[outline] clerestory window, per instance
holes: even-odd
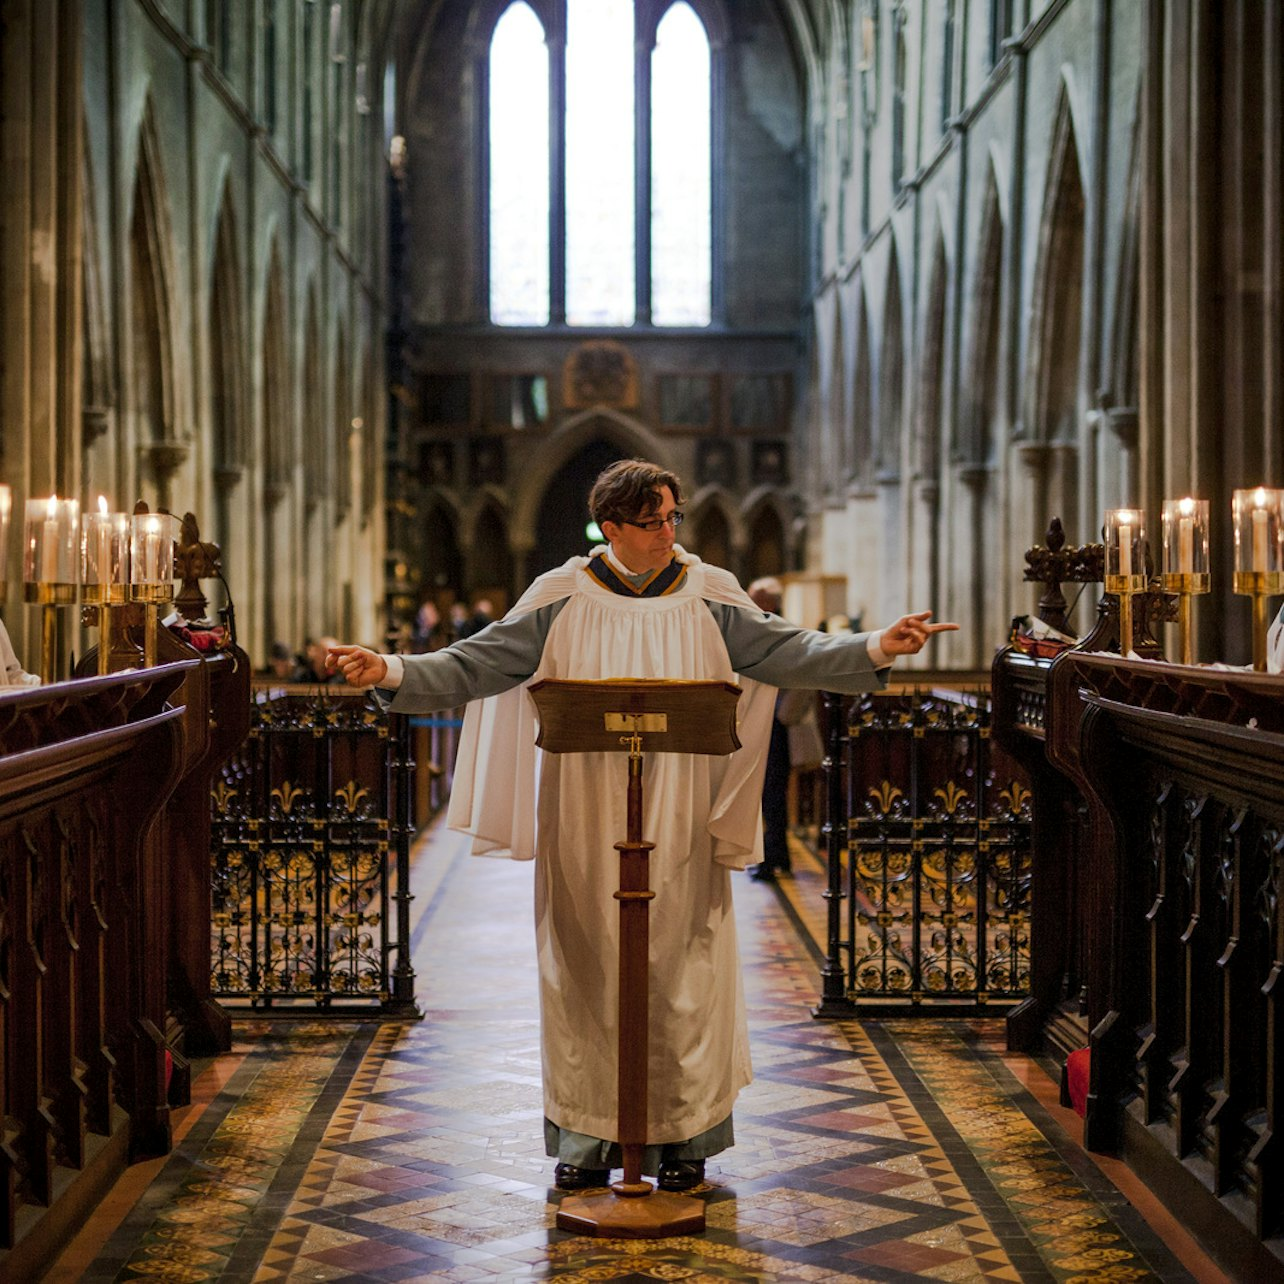
[[[713,313],[713,54],[706,26],[692,4],[677,0],[662,11],[648,56],[634,52],[650,43],[639,29],[634,0],[557,0],[552,11],[565,28],[564,50],[555,46],[530,4],[516,0],[504,9],[493,30],[488,57],[488,253],[490,318],[497,325],[541,325],[556,322],[587,326],[708,326]],[[563,102],[562,120],[549,108]]]

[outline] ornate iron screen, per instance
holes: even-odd
[[[416,1016],[410,949],[408,877],[413,785],[407,719],[383,713],[364,693],[326,686],[256,687],[251,729],[241,751],[227,761],[213,789],[212,912],[212,990],[218,999],[294,1011],[377,1009],[384,1014]]]
[[[827,695],[826,816],[821,835],[828,860],[829,939],[820,1016],[850,1015],[858,1007],[889,1013],[924,1010],[974,1011],[985,1005],[1016,1003],[1029,996],[1031,832],[1031,790],[1021,768],[989,738],[989,692],[881,693],[852,699]]]

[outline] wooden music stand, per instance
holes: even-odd
[[[606,1192],[564,1197],[557,1213],[557,1227],[582,1234],[629,1238],[652,1238],[701,1233],[705,1230],[704,1202],[689,1196],[654,1189],[640,1174],[647,1130],[648,962],[649,935],[648,902],[656,895],[649,887],[649,853],[655,845],[642,839],[642,755],[644,751],[725,755],[740,747],[734,724],[740,688],[731,682],[617,679],[596,681],[545,679],[529,687],[541,720],[536,744],[547,752],[628,752],[627,838],[613,845],[621,854],[620,887],[614,894],[620,904],[618,1047],[618,1138],[623,1153],[624,1177]]]

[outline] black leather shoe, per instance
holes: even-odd
[[[768,882],[776,882],[776,871],[764,864],[760,864],[752,869],[749,876],[755,881]]]
[[[609,1183],[610,1174],[608,1169],[583,1168],[566,1163],[558,1163],[555,1168],[555,1184],[557,1188],[566,1191],[576,1191],[595,1188],[606,1187]]]
[[[657,1183],[660,1189],[668,1191],[685,1191],[693,1189],[704,1181],[705,1173],[705,1160],[686,1161],[682,1160],[663,1160],[659,1167]]]

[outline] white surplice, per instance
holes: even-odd
[[[627,757],[622,754],[544,754],[534,748],[537,721],[526,684],[468,707],[447,822],[474,835],[474,851],[537,858],[535,904],[541,1003],[545,1115],[562,1129],[606,1139],[617,1135],[618,860],[613,844],[626,836]],[[649,1145],[686,1141],[725,1120],[752,1074],[728,872],[761,859],[760,796],[775,690],[743,680],[737,717],[743,748],[728,757],[647,753],[644,759],[644,838],[652,843],[650,925]],[[614,594],[585,574],[583,557],[539,578],[513,610],[516,615],[568,598],[549,631],[534,682],[547,677],[736,680],[722,635],[704,600],[754,609],[732,575],[687,555],[687,582],[669,597],[635,598]]]

